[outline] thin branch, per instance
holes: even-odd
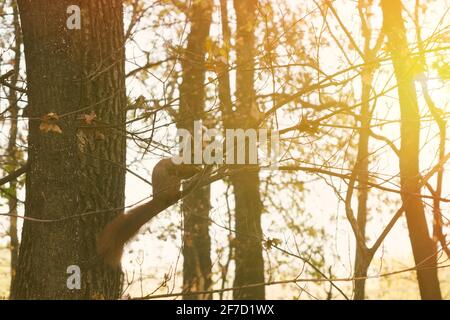
[[[28,167],[28,164],[25,164],[25,165],[7,175],[7,176],[0,179],[0,186],[1,186],[16,179],[27,171]]]

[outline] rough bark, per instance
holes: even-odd
[[[262,252],[262,241],[261,216],[263,207],[261,201],[259,171],[255,170],[250,170],[231,177],[235,198],[235,228],[236,232],[235,247],[235,261],[236,265],[234,287],[239,287],[264,282],[264,262]],[[234,3],[237,19],[236,46],[237,67],[236,80],[236,117],[233,125],[240,129],[257,128],[258,122],[254,116],[258,114],[254,90],[255,35],[257,0],[251,0],[245,1],[235,0]],[[237,289],[233,293],[234,299],[265,299],[265,290],[264,286]]]
[[[187,41],[187,46],[182,62],[182,83],[180,87],[180,120],[177,127],[189,130],[193,133],[193,121],[204,119],[205,95],[205,65],[206,45],[212,17],[213,0],[193,1],[187,12],[190,23],[190,31]],[[208,291],[211,286],[211,259],[210,255],[211,241],[209,233],[210,187],[206,186],[195,190],[182,200],[182,209],[184,220],[183,249],[183,292]],[[194,295],[186,294],[184,299],[211,299],[211,295]]]
[[[111,269],[96,261],[96,237],[108,221],[121,212],[124,204],[125,166],[125,110],[126,104],[124,66],[124,49],[122,1],[116,0],[58,0],[18,0],[22,25],[28,85],[29,116],[28,157],[29,168],[27,174],[25,216],[40,219],[57,220],[56,222],[42,223],[25,220],[19,258],[19,266],[12,297],[16,299],[85,299],[118,298],[122,289],[121,270]],[[81,30],[69,30],[66,25],[67,9],[71,5],[78,5],[81,9]],[[81,268],[81,290],[67,288],[67,267],[76,264]],[[96,122],[90,125],[84,116],[92,111],[96,113]],[[46,121],[62,129],[45,132]],[[56,113],[59,119],[39,120],[50,113]],[[79,216],[88,212],[97,212],[89,215]]]
[[[422,299],[441,299],[440,286],[437,273],[437,266],[436,247],[429,234],[424,208],[420,195],[419,148],[420,138],[420,117],[416,90],[414,82],[413,67],[410,55],[404,22],[402,18],[402,4],[400,0],[381,0],[384,19],[384,29],[389,41],[389,49],[391,53],[397,81],[401,116],[401,138],[400,159],[401,195],[406,215],[408,229],[414,258],[417,269],[417,275],[420,292]]]

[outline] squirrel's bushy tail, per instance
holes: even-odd
[[[120,265],[124,245],[136,234],[143,225],[156,215],[170,206],[180,199],[181,195],[180,190],[181,179],[190,177],[197,173],[198,169],[190,165],[175,165],[171,159],[167,158],[159,161],[154,168],[152,174],[153,199],[145,204],[135,207],[126,214],[121,214],[118,216],[107,225],[100,235],[97,242],[97,252],[106,264],[115,267],[121,266]]]
[[[131,210],[126,214],[120,214],[106,226],[98,238],[97,245],[97,251],[99,255],[105,263],[113,267],[118,267],[120,264],[124,246],[129,240],[135,236],[141,227],[145,223],[158,213],[153,200]]]
[[[121,259],[124,245],[135,236],[141,227],[152,218],[176,202],[181,194],[177,193],[169,199],[157,199],[155,198],[148,202],[132,209],[126,214],[120,214],[107,225],[98,238],[97,245],[97,252],[104,262],[112,267],[116,267],[120,266]]]

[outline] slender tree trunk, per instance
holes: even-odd
[[[221,29],[222,33],[221,56],[217,61],[218,67],[218,92],[221,112],[223,136],[225,137],[227,129],[232,128],[233,120],[233,113],[232,109],[233,105],[231,94],[230,66],[231,34],[229,19],[228,0],[220,0]],[[226,180],[223,182],[227,183],[227,191],[225,194],[226,199],[229,231],[228,242],[228,251],[226,264],[222,266],[221,273],[221,289],[225,289],[228,279],[228,275],[231,263],[234,257],[234,253],[233,228],[233,214],[230,208],[229,202],[230,198],[229,188],[232,184],[230,180]],[[221,292],[219,299],[223,301],[224,292]],[[224,141],[224,145],[226,145],[226,141]]]
[[[18,265],[19,243],[17,225],[17,207],[18,203],[17,198],[17,181],[11,181],[9,187],[8,208],[11,215],[9,228],[10,244],[10,271],[11,277],[10,292],[12,292]],[[18,136],[18,95],[16,91],[11,88],[8,96],[11,121],[9,133],[9,138],[7,152],[10,157],[11,162],[15,164],[19,161],[16,148]],[[21,57],[21,41],[22,37],[19,18],[19,14],[16,1],[12,0],[11,3],[13,10],[13,20],[15,40],[14,41],[14,65],[13,74],[11,78],[11,86],[16,87],[18,82],[20,69]],[[10,169],[13,170],[17,169],[14,164]]]
[[[389,40],[389,48],[391,53],[398,85],[398,91],[400,103],[401,119],[401,135],[400,164],[401,190],[403,205],[405,209],[407,222],[414,259],[417,267],[417,276],[422,299],[441,299],[440,286],[437,273],[437,266],[436,247],[429,234],[423,203],[420,194],[419,150],[420,134],[420,117],[416,92],[413,75],[413,71],[404,23],[402,17],[402,4],[400,0],[381,0],[384,19],[384,28]]]
[[[223,41],[222,45],[224,56],[217,62],[219,66],[218,74],[219,92],[219,96],[223,125],[224,129],[231,128],[233,122],[232,115],[232,104],[229,67],[231,44],[231,32],[229,24],[228,11],[228,5],[227,0],[220,0],[221,22]]]
[[[371,70],[362,70],[362,100],[360,116],[361,117],[360,124],[361,127],[359,136],[357,161],[358,165],[354,168],[358,170],[358,201],[357,224],[363,238],[365,239],[367,219],[368,181],[369,177],[368,173],[369,165],[369,158],[370,114],[370,105],[369,103],[372,78]],[[357,246],[355,254],[355,260],[354,277],[361,278],[354,281],[354,300],[363,300],[365,296],[365,280],[370,262],[367,255],[366,248],[361,248],[357,241]]]
[[[182,62],[183,78],[180,90],[180,117],[179,128],[189,129],[193,134],[193,121],[204,119],[205,93],[205,67],[206,41],[208,37],[212,16],[213,0],[193,1],[191,6],[188,10],[188,16],[191,23],[191,28],[185,53]],[[210,255],[211,243],[209,232],[210,186],[197,189],[183,199],[182,208],[184,219],[184,237],[183,254],[184,258],[183,269],[183,291],[187,293],[198,291],[208,291],[211,286],[211,259]],[[212,295],[185,295],[184,299],[211,299]]]
[[[119,298],[122,286],[121,271],[108,268],[96,259],[96,237],[108,221],[123,210],[125,177],[125,132],[126,100],[125,87],[122,0],[76,0],[18,0],[22,25],[28,85],[29,118],[28,157],[29,170],[27,174],[25,216],[31,218],[57,221],[47,223],[25,220],[19,257],[19,266],[12,296],[16,299],[84,299]],[[66,9],[76,3],[81,9],[81,29],[68,29],[66,22],[70,15]],[[80,289],[77,280],[78,270],[74,266],[80,267]],[[93,123],[91,117],[95,112],[96,117]],[[94,214],[81,215],[90,212]]]
[[[259,171],[251,170],[231,177],[235,196],[235,221],[236,225],[235,254],[235,261],[236,265],[234,287],[240,287],[264,282],[264,262],[262,252],[262,241],[261,216],[263,207],[261,201]],[[259,112],[255,101],[254,84],[255,35],[257,0],[233,0],[237,18],[236,49],[237,64],[236,83],[236,114],[234,126],[245,129],[252,128],[257,128],[257,120],[253,116]],[[236,289],[233,293],[234,299],[265,299],[265,286]]]
[[[372,30],[370,26],[368,15],[364,15],[364,8],[368,11],[367,4],[363,1],[358,2],[364,40],[364,60],[366,64],[362,67],[361,74],[361,97],[360,126],[358,146],[357,164],[354,169],[358,171],[358,200],[357,223],[359,229],[364,240],[366,239],[366,230],[368,211],[367,205],[369,190],[368,186],[369,180],[369,145],[371,117],[370,106],[370,97],[375,66],[374,62],[377,50],[377,43],[373,50],[370,45],[372,34]],[[366,246],[362,247],[356,242],[354,274],[356,279],[354,282],[354,300],[361,300],[365,299],[365,288],[367,273],[373,256],[368,251]]]

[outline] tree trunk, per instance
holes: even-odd
[[[234,287],[240,287],[264,282],[264,264],[262,252],[262,234],[261,223],[262,205],[259,187],[260,187],[259,172],[255,170],[250,170],[231,177],[235,198],[235,219],[236,223],[235,256],[236,268],[235,272]],[[257,0],[233,0],[237,18],[236,49],[237,64],[236,83],[236,120],[233,125],[241,129],[257,128],[259,122],[253,116],[258,113],[255,99],[254,84],[255,33]],[[265,290],[264,286],[237,289],[233,293],[234,299],[265,299]]]
[[[177,127],[187,129],[193,134],[193,121],[204,119],[205,93],[205,65],[206,45],[212,18],[213,0],[194,1],[189,9],[188,14],[191,25],[191,29],[187,41],[187,46],[182,63],[183,78],[180,88],[180,121]],[[208,291],[211,287],[211,259],[210,255],[211,243],[209,232],[210,186],[196,189],[182,200],[182,210],[184,218],[183,253],[184,260],[183,267],[183,292]],[[211,299],[212,295],[194,295],[186,294],[183,299]]]
[[[220,10],[222,38],[221,49],[221,59],[217,59],[218,69],[218,93],[220,105],[222,124],[223,136],[226,137],[226,130],[232,127],[233,121],[233,113],[232,109],[233,105],[231,94],[230,65],[231,35],[232,35],[229,22],[228,0],[220,0]],[[228,251],[225,264],[221,266],[221,289],[225,288],[227,283],[230,266],[234,256],[233,225],[233,214],[230,209],[229,202],[230,196],[229,189],[232,184],[230,180],[227,179],[223,181],[227,184],[227,191],[225,194],[227,206],[228,225],[229,229],[228,244]],[[225,291],[219,294],[219,299],[223,300]],[[226,141],[224,141],[224,145],[226,145]]]
[[[416,92],[413,75],[412,63],[408,46],[406,32],[402,16],[402,5],[400,0],[381,0],[384,19],[384,28],[389,40],[389,49],[391,53],[397,81],[401,115],[401,137],[400,162],[401,190],[403,205],[405,209],[407,222],[414,259],[417,267],[417,276],[422,299],[441,299],[440,286],[437,273],[437,266],[436,247],[429,234],[423,203],[420,194],[419,150],[420,134],[420,117]]]
[[[19,243],[17,225],[17,207],[18,203],[17,198],[17,181],[11,181],[9,186],[8,205],[9,212],[12,216],[10,218],[9,232],[10,240],[10,271],[11,277],[10,288],[10,292],[12,292],[18,265]],[[19,160],[17,151],[18,127],[18,94],[14,89],[10,89],[8,98],[11,120],[10,128],[9,132],[7,153],[10,160],[13,164],[10,168],[12,171],[16,170]],[[13,15],[14,35],[15,37],[13,50],[14,52],[14,63],[13,74],[11,78],[11,82],[12,87],[16,87],[18,82],[20,70],[21,56],[21,41],[22,37],[19,18],[19,14],[16,1],[12,0],[11,5],[13,9]]]
[[[361,127],[359,135],[357,163],[354,170],[358,170],[358,203],[357,224],[363,238],[366,238],[367,213],[368,188],[369,176],[368,172],[369,168],[369,147],[370,125],[370,95],[372,79],[372,71],[365,67],[362,71],[362,100],[360,116],[361,117],[360,124]],[[356,243],[354,275],[356,279],[354,283],[354,300],[363,300],[365,297],[365,285],[368,268],[370,264],[370,259],[368,262],[368,255],[366,251],[366,247],[361,248],[357,240]]]
[[[19,257],[19,266],[12,297],[16,299],[110,299],[119,297],[122,285],[121,271],[109,269],[96,259],[96,237],[108,221],[123,210],[124,202],[126,136],[125,132],[126,100],[125,87],[122,0],[75,0],[18,0],[22,25],[28,85],[29,116],[28,157],[29,168],[26,181],[26,197],[25,214],[27,218],[54,220],[46,223],[25,220]],[[70,16],[66,10],[75,3],[81,8],[81,29],[68,29],[66,21]],[[81,287],[77,289],[76,270],[67,267],[77,265],[81,272]],[[96,117],[92,123],[94,112]]]
[[[358,146],[357,164],[354,169],[357,170],[358,190],[358,201],[357,222],[358,228],[361,233],[363,239],[366,240],[366,231],[368,212],[367,204],[369,191],[368,182],[369,184],[369,145],[371,118],[370,105],[370,98],[372,87],[373,77],[376,66],[373,62],[375,60],[378,49],[378,42],[372,50],[370,45],[372,34],[372,29],[369,22],[370,16],[364,14],[364,7],[367,11],[370,5],[365,2],[360,0],[358,4],[361,21],[361,25],[364,41],[363,58],[366,64],[362,67],[361,74],[361,97],[360,126]],[[365,243],[361,247],[357,238],[356,243],[354,274],[355,278],[357,278],[354,282],[354,300],[365,300],[365,287],[367,274],[373,255],[369,252]]]
[[[224,137],[227,128],[231,128],[233,122],[232,115],[232,109],[231,86],[229,64],[230,59],[231,41],[231,32],[229,24],[228,11],[228,0],[220,0],[221,23],[221,27],[223,39],[222,47],[223,49],[222,54],[223,54],[222,58],[218,62],[218,92],[222,116],[222,120],[224,131]]]

